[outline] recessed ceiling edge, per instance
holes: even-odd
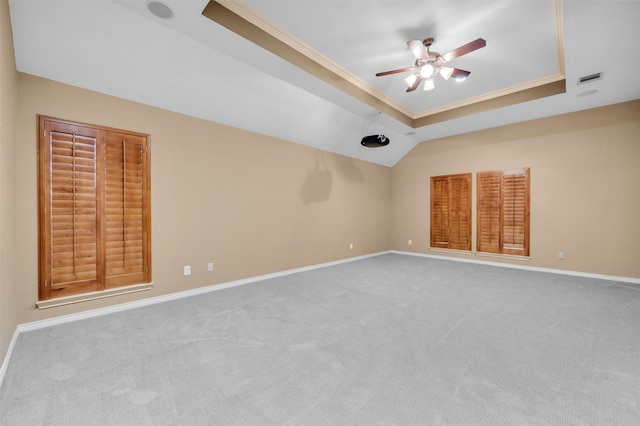
[[[225,0],[210,0],[203,10],[202,15],[298,67],[349,95],[413,128],[417,128],[474,114],[566,92],[566,84],[564,72],[564,48],[562,26],[562,0],[554,0],[554,11],[556,47],[558,54],[558,74],[525,83],[453,104],[415,114],[398,104],[390,98],[275,25],[239,1]]]

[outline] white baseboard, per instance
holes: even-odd
[[[19,330],[17,328],[14,332],[8,348],[6,354],[0,367],[0,386],[1,388],[8,366],[9,362],[19,334]]]
[[[479,264],[532,271],[574,276],[598,279],[636,284],[640,284],[640,278],[636,278],[583,272],[557,269],[531,266],[525,265],[497,262],[476,259],[447,256],[436,255],[421,253],[391,250],[390,253],[423,257],[462,262]],[[529,259],[524,259],[524,261],[529,261]],[[510,257],[512,260],[514,257]]]
[[[179,299],[265,280],[359,260],[389,253],[479,264],[558,274],[592,278],[621,282],[640,284],[640,279],[635,278],[605,275],[523,265],[495,262],[473,259],[392,250],[381,252],[288,270],[224,283],[211,285],[194,289],[134,301],[62,316],[21,324],[17,326],[0,369],[0,387],[2,384],[15,344],[20,333],[50,327],[56,325],[109,314],[131,309]]]
[[[265,280],[340,264],[389,253],[390,252],[379,252],[377,253],[343,259],[341,260],[292,269],[223,283],[210,285],[189,290],[182,291],[109,306],[86,311],[18,325],[16,330],[23,332],[39,329],[70,322],[99,316],[150,305],[156,304],[188,297]]]
[[[343,259],[336,261],[329,262],[273,273],[198,288],[129,302],[62,316],[20,324],[16,328],[12,339],[0,369],[0,386],[1,388],[15,344],[20,333],[49,327],[70,322],[96,317],[136,308],[179,299],[256,282],[274,278],[355,261],[388,253],[389,251],[375,253]]]

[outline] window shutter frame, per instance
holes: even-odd
[[[430,177],[430,232],[430,246],[434,248],[444,248],[471,251],[472,187],[472,178],[471,173],[461,174]]]
[[[449,234],[448,230],[449,218],[449,188],[448,190],[449,181],[447,176],[440,176],[436,177],[431,177],[430,183],[431,207],[430,235],[431,247],[442,248],[448,248],[449,242]]]
[[[502,225],[501,229],[502,253],[512,255],[529,256],[529,223],[530,219],[529,168],[505,170],[502,177],[502,192],[501,196],[503,201],[501,211],[501,219]]]
[[[39,212],[47,214],[41,214],[39,222],[39,232],[45,237],[39,239],[39,250],[44,259],[39,266],[40,279],[39,298],[46,299],[63,295],[75,294],[99,290],[100,272],[97,260],[99,256],[98,211],[96,197],[97,143],[96,132],[92,128],[72,123],[49,121],[41,121],[41,140],[38,146],[38,157],[46,160],[40,164]]]
[[[471,173],[467,174],[455,175],[449,177],[449,209],[449,248],[454,249],[470,251],[471,247],[472,187],[471,189],[472,182]]]
[[[499,254],[501,245],[500,234],[501,223],[500,216],[500,198],[501,172],[483,172],[477,174],[477,234],[476,243],[478,252],[496,253]]]
[[[105,166],[102,170],[103,174],[103,210],[102,230],[105,240],[104,248],[105,288],[111,288],[145,281],[145,258],[146,253],[144,241],[146,237],[145,230],[146,183],[144,179],[147,162],[145,153],[146,139],[140,136],[110,131],[101,131]],[[119,150],[122,154],[122,159],[110,166],[109,159]],[[122,221],[117,223],[113,218],[112,210],[122,210]],[[116,173],[122,176],[122,180],[114,178]],[[114,263],[122,263],[121,267],[115,268]],[[136,226],[136,231],[131,230],[132,226]],[[110,203],[117,205],[110,207]]]
[[[149,135],[82,123],[76,123],[45,116],[38,115],[38,227],[39,275],[38,298],[43,300],[104,290],[108,288],[151,282],[151,242],[149,140]],[[138,217],[142,231],[136,238],[142,247],[141,262],[138,273],[130,279],[110,280],[106,273],[106,219],[105,204],[107,166],[105,136],[112,133],[125,135],[125,139],[136,141],[141,153],[140,171],[136,197],[140,207]],[[86,169],[76,173],[76,162],[85,168],[86,158],[74,159],[75,149],[69,154],[68,146],[74,147],[75,142],[54,142],[52,132],[64,134],[87,136],[93,136],[93,168],[90,174]],[[55,268],[68,271],[68,258],[72,259],[74,278],[78,278],[76,262],[91,263],[95,271],[95,279],[75,279],[60,282]],[[95,256],[80,256],[77,252],[81,247],[77,244],[82,242],[77,235],[85,238],[92,234],[95,245]],[[95,219],[89,227],[83,222],[78,226],[80,219],[86,219],[87,207],[93,206]],[[54,208],[60,213],[62,226],[58,232],[55,227],[58,219],[54,217]],[[93,185],[93,194],[87,195],[87,176],[91,176],[89,183]],[[54,252],[59,241],[63,244],[60,255]],[[56,165],[57,158],[52,156],[53,145],[61,165]],[[72,220],[72,226],[68,230],[68,221]],[[76,199],[80,196],[84,197],[81,202]],[[85,151],[78,154],[86,157]],[[63,250],[72,250],[68,254]]]
[[[529,256],[530,220],[530,168],[519,168],[499,171],[477,172],[477,213],[476,248],[478,252],[524,256]]]

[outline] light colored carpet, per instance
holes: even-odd
[[[383,255],[165,303],[20,334],[0,394],[1,425],[264,425],[640,425],[640,287],[628,284],[394,254]]]

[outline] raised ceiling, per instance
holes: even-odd
[[[491,62],[484,66],[464,90],[457,90],[453,87],[423,96],[407,95],[403,81],[399,76],[380,78],[371,72],[371,63],[362,61],[369,53],[362,42],[351,42],[351,22],[357,21],[361,11],[357,2],[347,2],[338,16],[330,17],[333,30],[329,33],[321,26],[310,32],[319,14],[305,2],[279,2],[276,7],[263,1],[247,1],[250,7],[241,2],[226,0],[211,0],[202,14],[207,17],[341,90],[412,127],[419,127],[502,106],[564,92],[564,56],[560,2],[554,1],[521,4],[515,10],[535,22],[547,24],[538,26],[536,39],[508,48],[509,39],[504,40],[490,33],[489,38],[501,40],[497,47],[476,54],[499,60],[497,52],[514,52],[511,59],[518,62],[532,53],[539,58],[536,66],[503,75],[502,82],[490,77],[490,72],[499,69]],[[430,20],[454,24],[482,19],[489,28],[505,27],[502,16],[513,16],[507,9],[518,4],[487,1],[472,3],[466,8],[459,8],[452,16],[439,18],[429,12]],[[386,70],[413,66],[414,58],[405,44],[403,49],[391,45],[385,53],[393,59],[376,61],[387,66]],[[370,8],[367,13],[373,21],[382,22],[391,14],[400,15],[395,22],[407,22],[412,18],[413,6]],[[359,35],[362,40],[382,42],[377,27],[367,28]],[[411,39],[433,38],[430,34],[424,35],[424,24],[417,24]],[[502,10],[503,14],[487,13],[487,9],[494,11]],[[450,80],[448,87],[458,83]],[[431,8],[433,12],[439,12],[439,8]],[[459,38],[448,36],[449,41]]]
[[[640,85],[634,77],[640,64],[640,32],[636,23],[640,17],[640,1],[527,0],[421,1],[248,0],[244,1],[161,0],[173,13],[168,20],[151,14],[147,2],[135,0],[48,1],[9,0],[17,67],[19,71],[333,152],[392,167],[418,143],[466,132],[640,98]],[[435,90],[405,93],[404,74],[376,77],[375,72],[412,66],[415,58],[406,46],[407,40],[436,37],[431,50],[445,53],[482,36],[488,45],[451,62],[453,66],[472,72],[465,82],[437,79]],[[363,148],[359,142],[365,134],[385,133],[392,141],[384,148]],[[602,79],[578,85],[579,77],[602,72]]]

